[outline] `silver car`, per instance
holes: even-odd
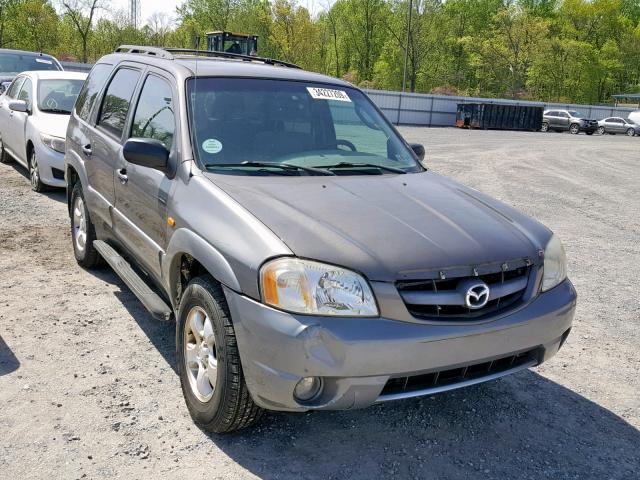
[[[621,117],[610,117],[598,121],[598,127],[597,132],[602,135],[607,134],[625,134],[629,136],[634,136],[640,134],[640,125]]]
[[[56,71],[30,71],[19,74],[0,98],[0,162],[6,163],[14,159],[28,169],[32,188],[36,191],[43,191],[47,186],[58,187],[65,187],[64,172],[65,137],[70,113],[87,74],[83,73]]]

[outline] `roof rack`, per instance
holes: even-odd
[[[173,59],[174,57],[166,50],[162,48],[156,47],[152,47],[132,45],[122,45],[115,49],[115,53],[127,53],[148,55],[166,59]]]
[[[215,51],[193,49],[179,48],[165,48],[129,45],[121,45],[114,51],[117,53],[126,53],[148,55],[171,60],[175,59],[174,54],[189,54],[232,59],[247,61],[261,62],[265,64],[282,66],[292,68],[301,69],[298,65],[291,63],[274,59],[255,56]]]
[[[165,48],[166,51],[172,53],[202,55],[212,57],[216,57],[234,59],[238,59],[246,61],[255,61],[264,63],[270,65],[277,65],[292,68],[301,69],[298,65],[291,63],[274,59],[249,55],[239,54],[233,53],[205,50],[178,48]]]

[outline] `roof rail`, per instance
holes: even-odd
[[[299,69],[302,68],[295,64],[279,60],[261,57],[256,56],[215,51],[193,49],[177,48],[165,48],[164,50],[170,53],[179,54],[187,54],[202,55],[210,57],[216,57],[260,62],[270,65],[276,65]]]
[[[127,53],[148,55],[166,59],[173,59],[174,57],[166,50],[162,48],[157,47],[153,47],[132,45],[122,45],[115,49],[115,53]]]

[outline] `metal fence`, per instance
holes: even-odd
[[[365,90],[368,95],[393,124],[400,125],[438,126],[455,126],[457,107],[458,103],[485,103],[509,105],[522,105],[541,106],[547,109],[551,108],[577,110],[592,119],[600,119],[612,116],[626,117],[635,109],[630,107],[619,107],[552,103],[486,98],[447,96],[374,90]]]
[[[93,66],[92,64],[87,64],[83,63],[73,62],[62,61],[60,62],[63,67],[65,71],[82,72],[89,72]]]

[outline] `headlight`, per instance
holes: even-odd
[[[287,311],[304,314],[338,316],[378,316],[378,311],[373,294],[366,280],[357,273],[338,267],[311,261],[287,257],[274,260],[264,265],[260,272],[260,283],[262,298],[265,304]]]
[[[545,249],[544,256],[544,261],[542,287],[542,292],[547,291],[561,283],[567,277],[567,271],[566,256],[564,248],[559,238],[554,234],[549,241]]]
[[[41,134],[41,138],[43,143],[48,147],[56,151],[61,153],[65,153],[65,138],[56,137],[44,134]]]

